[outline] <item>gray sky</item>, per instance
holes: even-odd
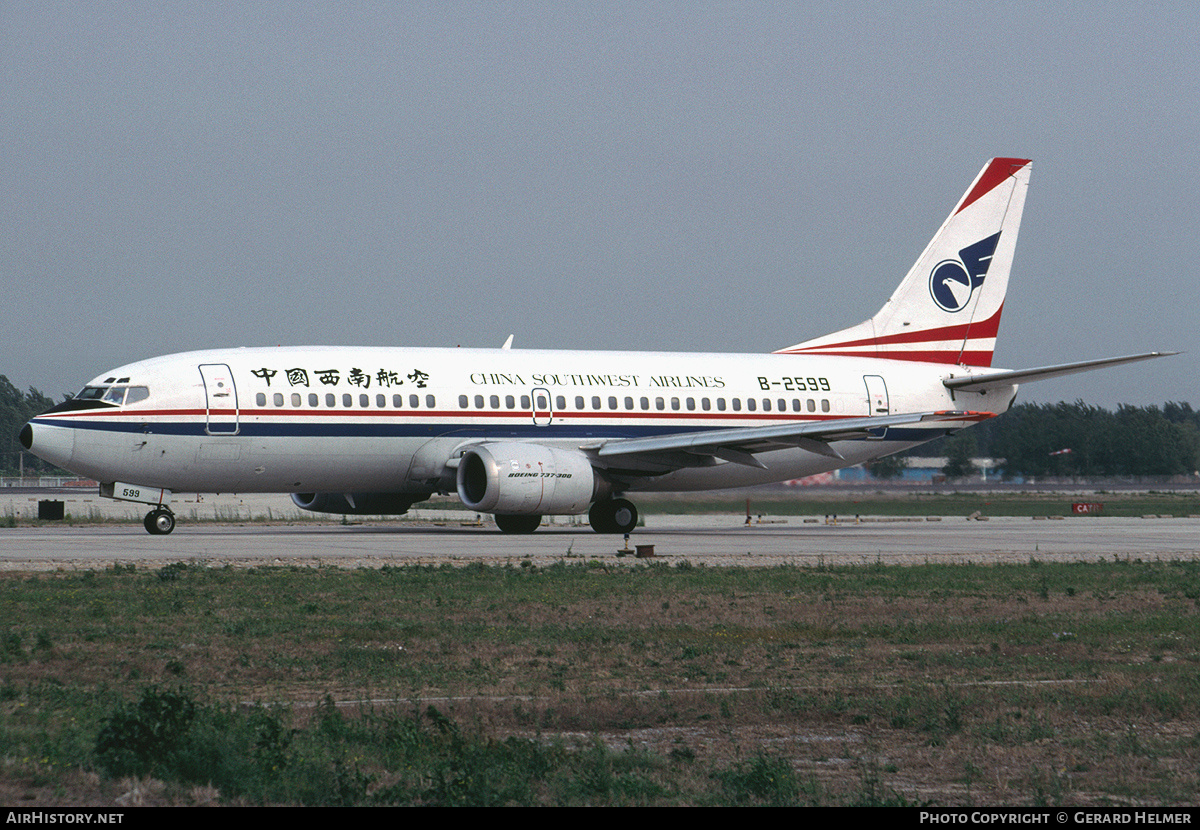
[[[1022,401],[1083,400],[1105,406],[1187,400],[1197,405],[1200,284],[1190,259],[1200,228],[1197,204],[1200,8],[1193,3],[1126,4],[852,3],[531,3],[31,3],[0,0],[0,272],[8,289],[0,375],[57,396],[112,366],[159,354],[228,345],[327,344],[490,346],[515,333],[517,347],[765,352],[859,322],[876,312],[988,157],[1032,157],[1034,173],[996,353],[996,365],[1017,368],[1160,349],[1188,351],[1181,357],[1024,386]]]

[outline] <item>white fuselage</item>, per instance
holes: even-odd
[[[87,388],[124,387],[147,390],[120,405],[52,412],[34,419],[39,456],[102,482],[120,481],[187,492],[453,492],[454,466],[464,447],[491,441],[512,441],[585,451],[616,439],[937,410],[1005,411],[1016,387],[953,396],[941,380],[972,373],[968,367],[858,357],[422,348],[282,347],[229,349],[184,353],[127,364],[93,380]],[[890,428],[879,438],[835,442],[838,458],[796,447],[761,453],[762,468],[722,462],[624,481],[624,490],[693,490],[743,486],[802,477],[886,455],[945,434],[944,428]]]

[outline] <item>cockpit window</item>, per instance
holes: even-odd
[[[97,400],[116,405],[129,405],[147,399],[150,395],[148,387],[142,386],[87,386],[74,399],[78,401],[87,400]]]

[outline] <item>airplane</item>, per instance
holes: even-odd
[[[867,462],[943,436],[1007,411],[1021,383],[1174,354],[1157,352],[1018,370],[994,370],[991,365],[1031,169],[1028,159],[994,158],[986,164],[889,299],[873,317],[855,326],[765,354],[513,350],[511,336],[501,348],[287,347],[195,351],[134,362],[100,374],[72,398],[31,419],[18,436],[25,449],[58,466],[97,480],[101,496],[150,505],[143,525],[152,534],[168,534],[176,527],[170,499],[175,492],[288,492],[298,508],[334,514],[398,515],[435,494],[455,493],[467,508],[492,515],[500,531],[532,533],[545,515],[587,514],[593,530],[626,534],[637,526],[638,511],[628,497],[639,492],[720,489],[784,481]]]

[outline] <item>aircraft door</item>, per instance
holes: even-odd
[[[553,419],[552,398],[547,388],[535,388],[531,390],[533,423],[537,426],[548,426]]]
[[[239,433],[239,410],[237,394],[231,370],[227,364],[200,364],[199,369],[205,389],[206,424],[205,431],[211,435],[234,435]]]
[[[883,376],[873,375],[865,375],[864,380],[868,395],[868,416],[885,415],[890,413],[888,393]]]

